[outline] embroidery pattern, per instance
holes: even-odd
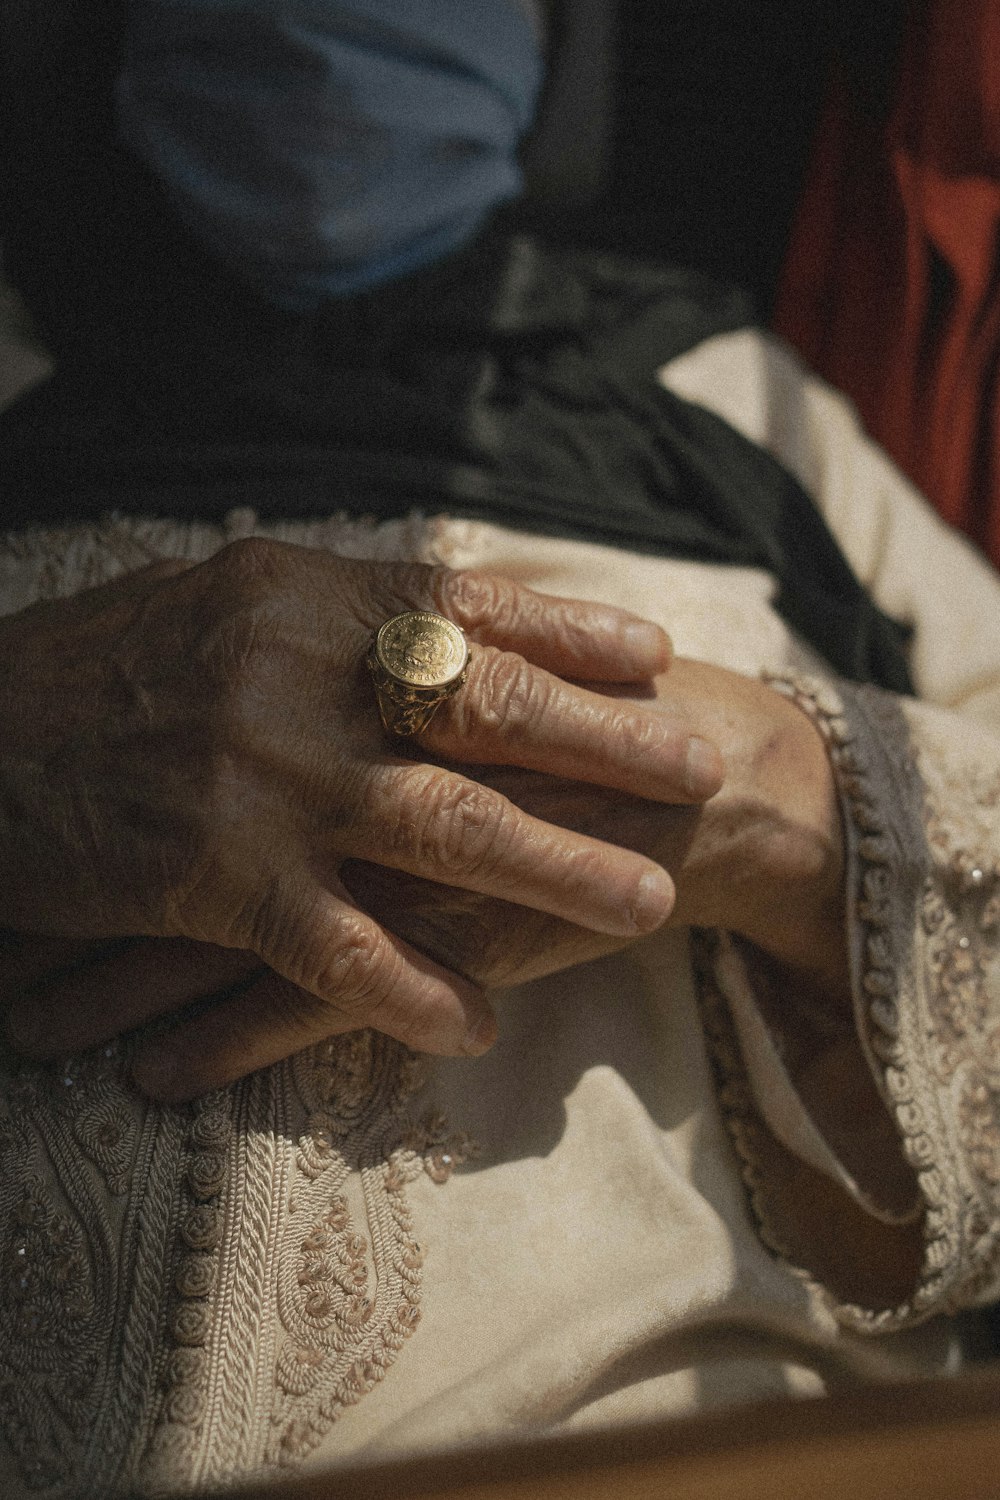
[[[208,1366],[207,1344],[212,1325],[212,1297],[218,1281],[218,1263],[223,1224],[223,1196],[229,1174],[232,1139],[233,1090],[207,1094],[194,1103],[186,1136],[178,1230],[179,1245],[173,1268],[165,1331],[169,1352],[162,1369],[163,1394],[157,1426],[143,1465],[146,1479],[155,1483],[157,1475],[170,1469],[185,1475],[194,1470],[205,1415]]]
[[[277,1287],[280,1333],[275,1364],[275,1393],[265,1462],[285,1465],[305,1456],[342,1412],[378,1384],[419,1322],[423,1251],[415,1236],[405,1189],[422,1171],[441,1183],[470,1155],[471,1145],[463,1135],[450,1135],[442,1116],[428,1113],[416,1125],[403,1118],[408,1104],[424,1081],[425,1065],[395,1042],[369,1031],[336,1039],[314,1052],[309,1068],[294,1060],[295,1087],[305,1112],[305,1126],[298,1137]],[[361,1181],[361,1208],[369,1234],[363,1234],[348,1202],[347,1184],[353,1168]]]
[[[927,776],[927,838],[934,855],[934,870],[923,891],[920,913],[935,996],[931,1014],[932,1063],[937,1084],[956,1100],[956,1145],[966,1184],[961,1237],[965,1252],[965,1271],[956,1294],[965,1302],[983,1299],[996,1286],[1000,1269],[1000,1013],[990,999],[989,973],[1000,949],[1000,860],[985,860],[981,851],[990,847],[980,814],[1000,809],[1000,775],[963,781],[946,774],[940,778]]]
[[[896,700],[873,689],[843,689],[843,697],[824,683],[793,677],[768,679],[807,712],[824,736],[858,857],[853,907],[860,958],[858,979],[866,1002],[858,1019],[874,1072],[901,1132],[906,1157],[916,1174],[924,1201],[925,1256],[920,1282],[904,1306],[876,1311],[850,1305],[837,1309],[842,1322],[866,1332],[882,1331],[983,1298],[997,1284],[1000,1234],[1000,1016],[990,1009],[986,976],[1000,944],[1000,862],[987,862],[976,851],[996,847],[988,825],[1000,806],[1000,778],[970,780],[962,767],[942,774],[911,737]],[[702,940],[699,966],[707,1033],[721,1080],[721,1099],[764,1242],[787,1259],[787,1249],[767,1219],[760,1168],[762,1132],[723,997],[714,978],[715,951]],[[881,810],[887,797],[879,782],[891,781],[897,825],[891,837]],[[878,755],[887,765],[876,774]]]
[[[436,1112],[409,1113],[427,1070],[405,1047],[373,1032],[336,1038],[255,1080],[206,1096],[184,1113],[144,1105],[124,1083],[124,1060],[115,1047],[72,1061],[59,1071],[19,1068],[0,1103],[0,1258],[5,1280],[0,1310],[0,1420],[28,1487],[51,1496],[89,1496],[132,1478],[151,1494],[295,1461],[315,1446],[337,1416],[380,1382],[419,1322],[423,1252],[415,1234],[406,1188],[422,1173],[442,1184],[473,1150]],[[300,1122],[292,1137],[278,1137],[275,1108]],[[262,1140],[265,1154],[251,1159],[245,1142]]]
[[[143,1406],[140,1399],[128,1414],[111,1391],[114,1381],[133,1399],[141,1392],[150,1357],[120,1305],[119,1277],[130,1262],[136,1243],[133,1170],[142,1131],[121,1081],[122,1061],[118,1047],[110,1046],[51,1070],[13,1064],[8,1067],[0,1118],[0,1256],[5,1282],[0,1308],[0,1403],[5,1437],[19,1459],[29,1488],[61,1495],[92,1493],[115,1482]],[[168,1225],[153,1173],[147,1227],[162,1236]],[[148,1318],[156,1296],[140,1277],[131,1301],[140,1323]],[[164,1140],[163,1160],[169,1165],[169,1139]]]
[[[431,1114],[415,1124],[406,1115],[420,1082],[420,1068],[403,1048],[382,1038],[344,1038],[179,1112],[139,1101],[127,1080],[124,1057],[114,1047],[75,1061],[60,1075],[11,1065],[0,1102],[0,1263],[6,1279],[0,1314],[0,1425],[28,1487],[49,1495],[87,1497],[138,1481],[150,1492],[224,1481],[307,1452],[340,1411],[380,1380],[418,1321],[423,1252],[415,1239],[406,1189],[421,1171],[443,1182],[470,1148]],[[345,516],[260,527],[253,512],[239,508],[218,525],[134,517],[17,533],[0,545],[3,608],[16,609],[95,585],[164,556],[201,561],[230,540],[259,533],[362,558],[410,559],[433,555],[433,528],[419,516],[382,524]]]

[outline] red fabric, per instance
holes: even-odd
[[[834,86],[786,259],[774,324],[820,373],[854,399],[866,424],[948,520],[965,530],[1000,564],[1000,13],[1000,0],[928,0],[912,17],[889,123],[873,124]]]

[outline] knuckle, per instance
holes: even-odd
[[[229,545],[215,558],[221,575],[214,578],[201,606],[192,652],[223,726],[231,717],[241,721],[245,713],[259,710],[258,692],[261,670],[274,656],[286,634],[287,592],[283,585],[280,553],[274,552],[274,545],[261,538],[249,538]]]
[[[420,801],[420,812],[416,830],[416,855],[422,867],[433,870],[440,876],[457,880],[485,872],[501,857],[509,842],[510,805],[503,797],[476,783],[455,777],[432,783]]]
[[[385,999],[387,988],[383,960],[383,945],[373,924],[360,916],[346,914],[339,919],[334,939],[326,945],[314,964],[315,973],[305,975],[305,987],[333,1003],[341,1010],[356,1015],[373,1013]]]
[[[572,658],[584,662],[593,657],[595,645],[595,638],[590,619],[586,614],[561,606],[557,609],[553,609],[548,624],[548,635],[557,639],[560,645]]]
[[[340,595],[366,629],[375,629],[387,619],[407,609],[424,609],[434,602],[428,587],[428,568],[424,565],[380,562],[372,563],[356,559],[337,559]]]
[[[245,873],[240,869],[239,857],[225,834],[231,819],[232,806],[228,788],[205,785],[193,801],[181,826],[175,829],[159,860],[158,886],[162,893],[162,909],[158,924],[166,935],[179,936],[231,946],[253,946],[248,937],[254,930],[253,903],[247,898]]]
[[[687,741],[687,732],[667,722],[662,714],[629,708],[617,710],[604,732],[607,742],[621,748],[627,747],[631,759],[640,761],[647,753],[662,756],[666,748],[676,748],[680,761]]]
[[[495,627],[508,621],[511,611],[513,587],[509,582],[475,570],[451,570],[443,567],[434,569],[431,576],[431,589],[438,609],[465,629],[472,631],[485,627]]]
[[[512,652],[479,653],[473,691],[460,696],[461,706],[470,719],[467,728],[477,727],[491,735],[515,727],[521,729],[530,728],[544,716],[550,704],[552,689],[552,681],[522,657]]]
[[[230,588],[235,590],[244,589],[251,591],[267,586],[281,568],[283,550],[279,544],[262,537],[252,536],[228,543],[216,553],[212,560],[213,568],[220,573]]]
[[[241,717],[254,701],[256,679],[264,661],[274,644],[278,629],[276,610],[264,601],[247,608],[243,608],[228,614],[217,623],[211,644],[215,681],[226,693],[220,701],[220,707]],[[248,694],[252,703],[246,701]]]

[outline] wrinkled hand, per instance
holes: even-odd
[[[666,713],[678,714],[714,736],[726,754],[729,773],[722,791],[703,807],[666,807],[628,794],[503,767],[483,774],[533,816],[641,851],[665,863],[679,886],[671,924],[720,926],[741,934],[839,1000],[847,991],[840,819],[826,752],[815,728],[798,709],[763,684],[698,662],[678,660],[657,683],[657,702]],[[187,1066],[172,1092],[163,1089],[154,1049],[146,1078],[153,1094],[188,1097],[239,1075],[245,1057],[238,1040],[247,1031],[283,1030],[285,1012],[310,1003],[293,985],[262,969],[256,957],[189,942],[136,942],[103,954],[72,944],[12,940],[5,962],[0,957],[0,999],[36,983],[51,1016],[114,1014],[121,994],[138,988],[152,995],[160,1013],[239,985],[240,1025],[234,1028],[224,1005],[214,1005],[170,1044],[186,1050]],[[595,932],[562,918],[357,860],[348,862],[341,877],[359,903],[417,948],[483,986],[512,985],[612,951],[629,939]]]
[[[682,718],[597,695],[562,680],[641,681],[667,664],[670,649],[662,633],[611,608],[551,599],[485,576],[410,566],[360,563],[271,542],[234,543],[202,565],[164,564],[71,599],[40,605],[0,622],[0,925],[57,939],[170,938],[175,972],[188,952],[204,993],[205,943],[215,950],[216,991],[264,965],[297,999],[255,1020],[244,994],[189,1022],[178,1047],[142,1076],[162,1094],[189,1088],[193,1057],[233,1078],[332,1032],[370,1024],[427,1051],[482,1051],[493,1038],[492,1016],[478,986],[449,973],[359,909],[338,876],[344,860],[361,859],[488,897],[507,896],[585,928],[627,938],[658,926],[670,910],[674,889],[659,865],[635,853],[547,823],[472,776],[437,763],[510,764],[674,802],[700,799],[717,789],[721,767],[710,746],[690,736]],[[466,684],[440,711],[413,754],[388,744],[379,725],[363,658],[372,631],[383,619],[406,608],[434,608],[463,626],[476,645]],[[47,1004],[41,990],[14,1002],[7,1021],[14,1042],[41,1057],[87,1045],[184,1003],[147,978],[143,985],[118,984],[116,1004]],[[129,964],[134,944],[111,961]]]
[[[505,768],[489,773],[492,784],[533,815],[642,852],[662,863],[676,881],[677,899],[667,925],[719,927],[746,937],[766,953],[838,999],[848,992],[842,825],[830,764],[820,733],[800,709],[764,683],[700,662],[678,658],[656,684],[661,709],[695,726],[721,748],[728,772],[721,791],[704,806],[661,806],[616,791],[555,780]],[[515,984],[615,950],[629,939],[588,931],[562,918],[440,887],[366,864],[350,864],[342,875],[357,899],[416,946],[491,988]]]

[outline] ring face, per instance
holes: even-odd
[[[369,649],[367,664],[373,678],[381,720],[387,731],[398,736],[414,735],[426,728],[440,703],[457,691],[464,682],[469,658],[469,650],[463,631],[449,620],[431,611],[408,611],[385,622],[378,631]]]
[[[468,659],[468,645],[461,629],[442,616],[428,611],[410,611],[391,618],[380,627],[375,640],[375,654],[379,663],[392,678],[414,687],[446,689],[464,672]]]

